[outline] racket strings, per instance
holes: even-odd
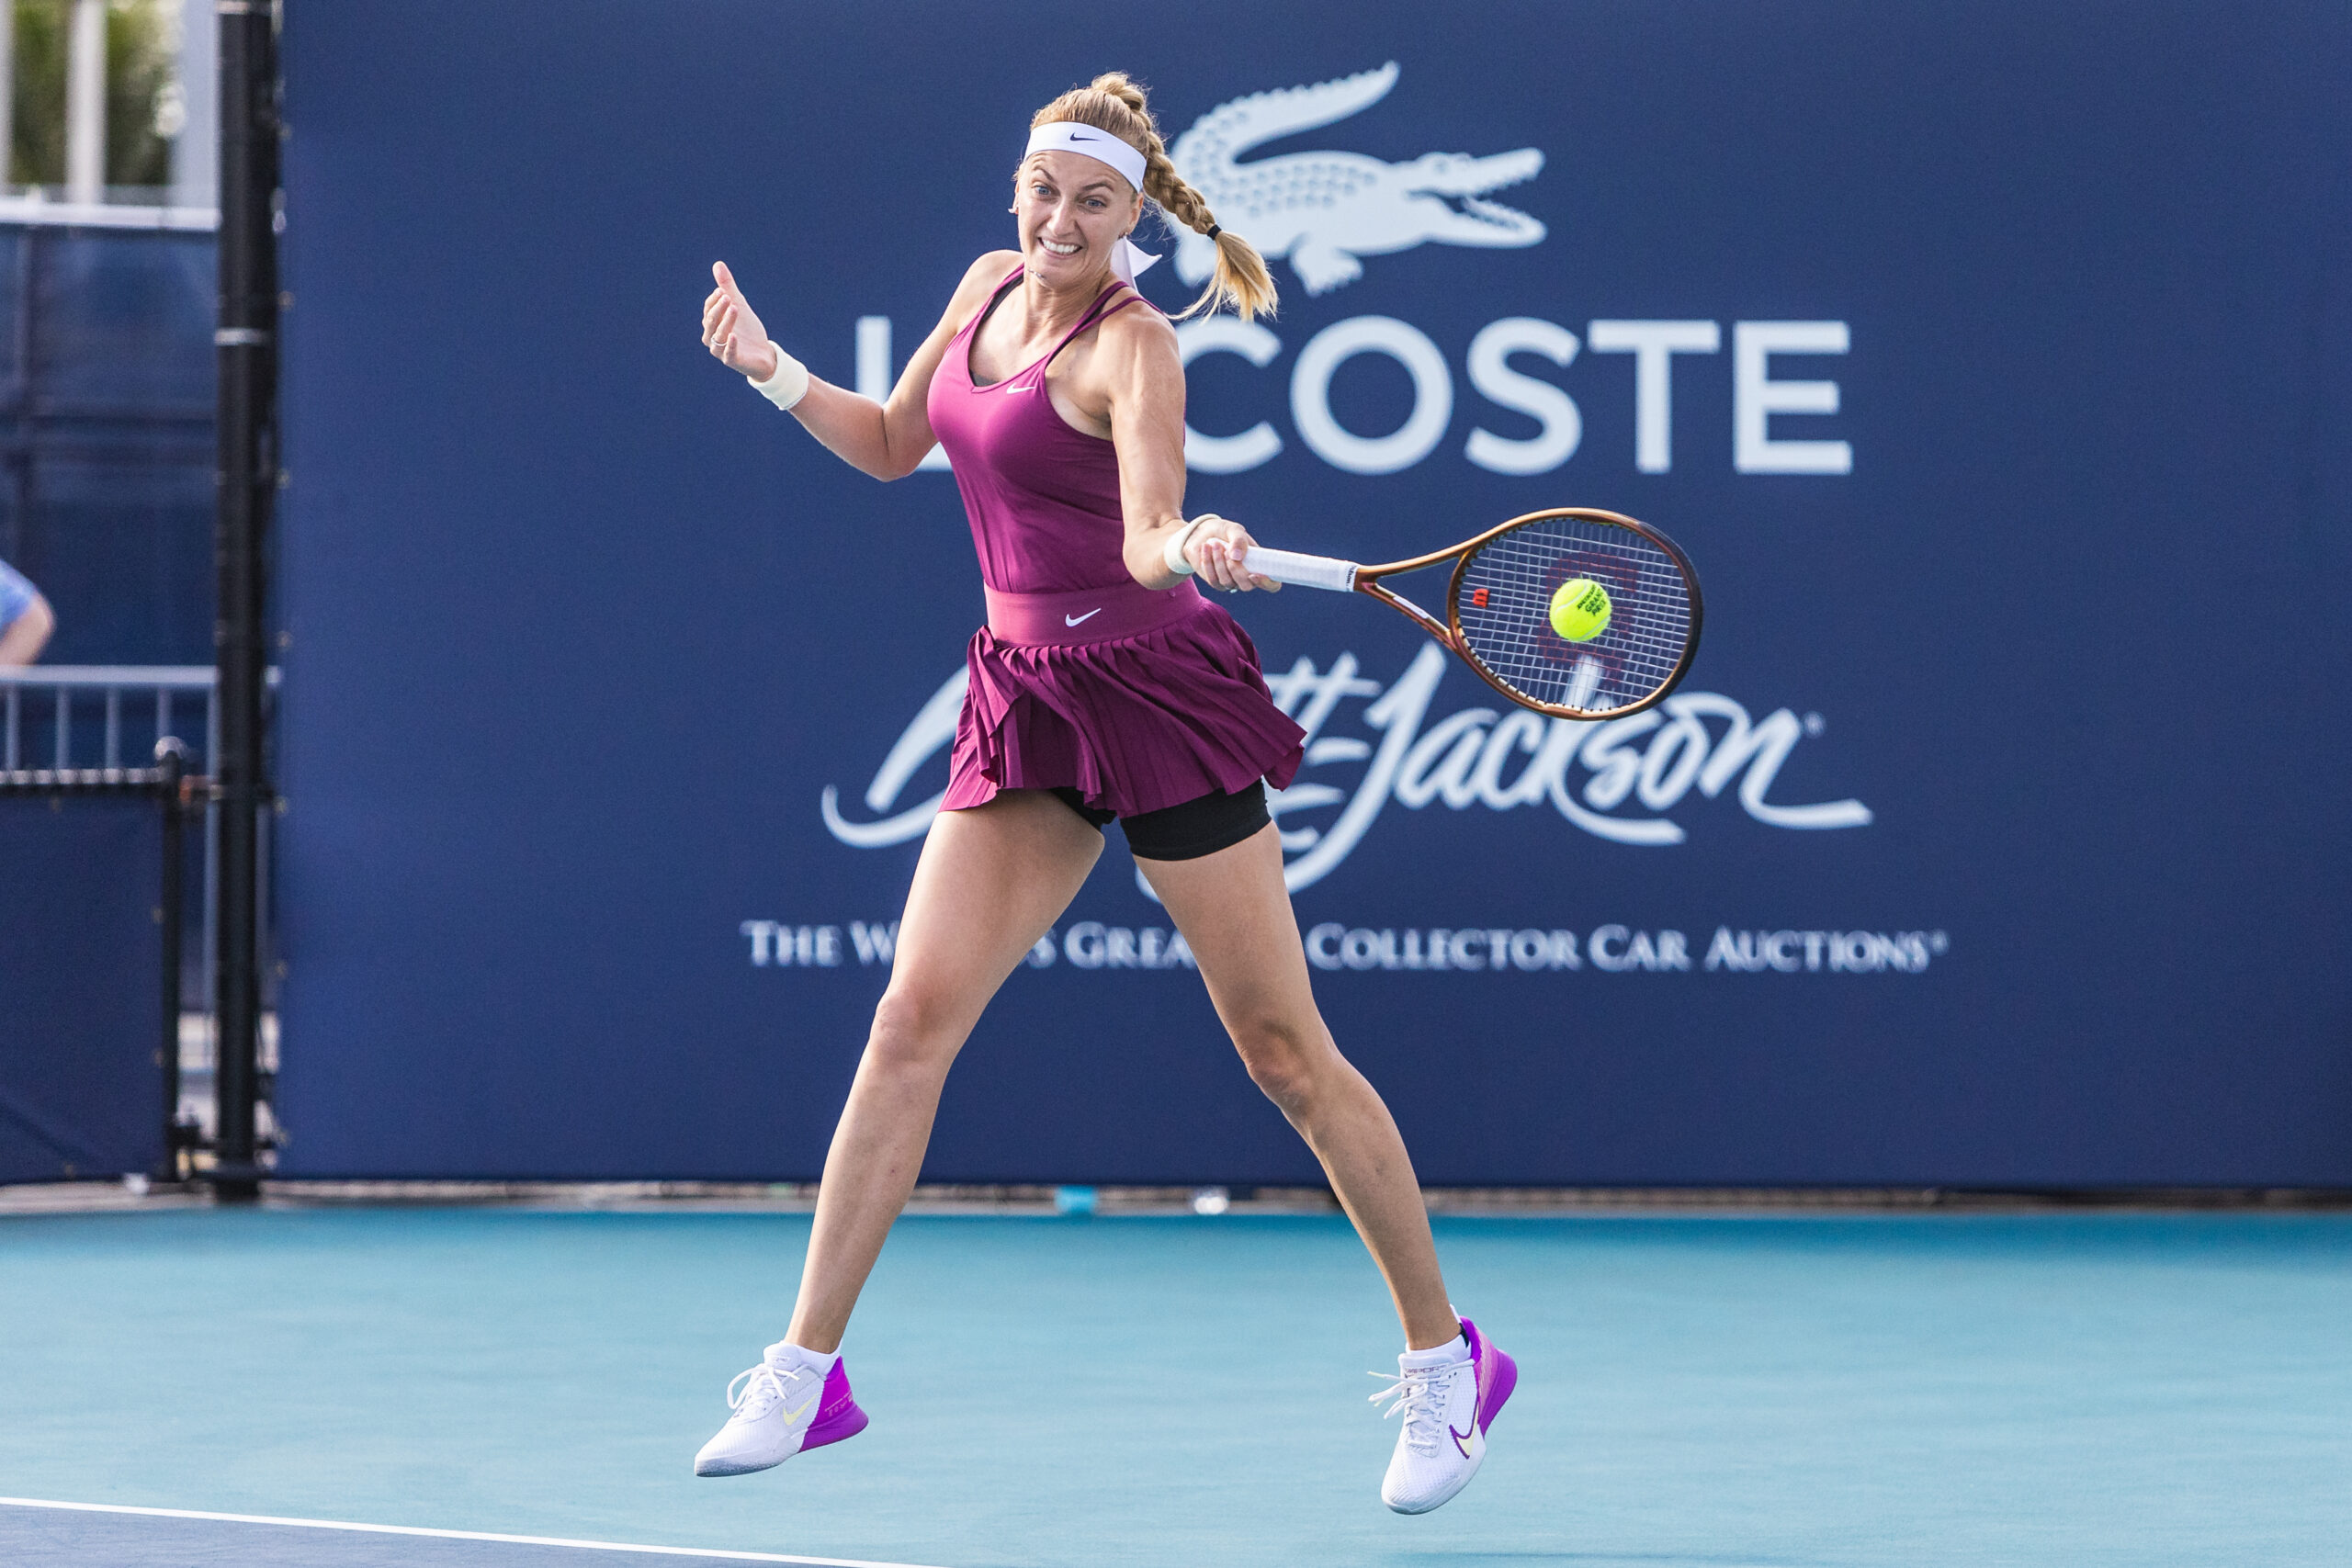
[[[1691,593],[1682,568],[1667,550],[1630,529],[1579,517],[1539,518],[1489,542],[1472,555],[1463,573],[1455,610],[1467,651],[1498,682],[1537,704],[1589,714],[1609,713],[1638,704],[1669,683],[1682,661],[1691,631]],[[1598,581],[1612,601],[1609,624],[1598,636],[1582,642],[1566,641],[1550,625],[1550,601],[1561,584],[1579,577]]]

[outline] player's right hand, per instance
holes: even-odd
[[[1197,519],[1182,552],[1202,584],[1225,592],[1278,591],[1282,585],[1273,580],[1258,576],[1246,570],[1247,551],[1255,542],[1243,526],[1209,513]]]
[[[706,348],[729,367],[757,381],[765,381],[775,373],[778,364],[777,352],[724,262],[714,262],[713,274],[717,286],[707,298],[703,308],[702,336]]]

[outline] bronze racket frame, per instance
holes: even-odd
[[[1700,642],[1704,608],[1698,579],[1685,552],[1660,530],[1631,517],[1599,508],[1546,508],[1509,520],[1461,544],[1409,559],[1356,569],[1354,589],[1393,608],[1453,651],[1492,687],[1513,703],[1557,717],[1593,721],[1626,716],[1655,706],[1673,692],[1690,670]],[[1484,545],[1528,524],[1558,517],[1574,518],[1627,529],[1666,552],[1680,572],[1689,591],[1691,620],[1679,660],[1657,689],[1639,702],[1606,711],[1585,712],[1535,700],[1504,684],[1470,651],[1461,628],[1459,601],[1468,565]],[[1458,558],[1449,582],[1442,622],[1413,602],[1384,586],[1381,580],[1426,569],[1451,558]]]

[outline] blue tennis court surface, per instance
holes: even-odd
[[[1449,1219],[1439,1229],[1457,1301],[1519,1358],[1524,1374],[1480,1476],[1454,1504],[1421,1519],[1389,1516],[1375,1495],[1393,1432],[1363,1400],[1397,1347],[1374,1269],[1340,1218],[910,1218],[894,1235],[845,1349],[869,1431],[759,1477],[695,1481],[689,1458],[726,1415],[720,1391],[781,1328],[808,1225],[800,1215],[369,1209],[179,1213],[0,1219],[0,1492],[9,1497],[948,1568],[1035,1565],[1386,1564],[1429,1568],[2217,1564],[2344,1564],[2352,1547],[2352,1216],[2319,1213]],[[12,1564],[417,1564],[448,1568],[676,1561],[559,1544],[408,1535],[0,1506],[0,1561]]]

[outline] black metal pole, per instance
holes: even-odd
[[[155,1179],[172,1183],[182,1179],[179,1162],[184,1138],[178,1117],[181,1085],[179,1045],[183,944],[183,828],[187,807],[181,797],[186,750],[177,739],[168,737],[158,741],[155,750],[162,815],[159,923],[161,930],[161,1021],[158,1056],[163,1089],[163,1145]]]
[[[258,813],[272,804],[264,767],[265,541],[277,486],[276,411],[277,298],[274,222],[278,187],[279,119],[271,0],[219,0],[220,164],[218,466],[216,646],[221,755],[208,760],[219,803],[217,1138],[214,1179],[220,1199],[249,1201],[258,1196],[256,1098],[260,1019]]]

